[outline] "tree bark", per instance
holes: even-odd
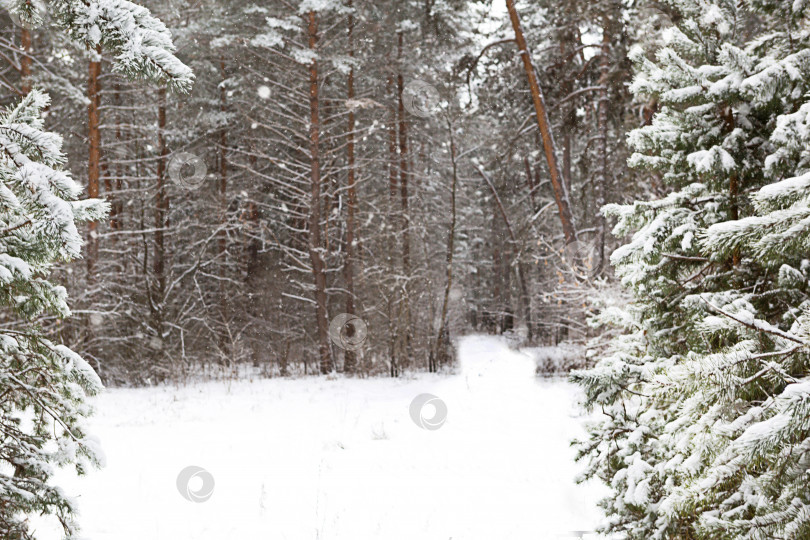
[[[20,65],[21,81],[21,90],[23,95],[27,95],[32,90],[31,79],[31,64],[32,42],[32,37],[30,31],[24,27],[21,30],[21,46],[22,52]]]
[[[388,217],[391,221],[389,225],[391,233],[385,236],[389,241],[386,255],[389,266],[389,270],[392,275],[396,274],[396,262],[394,257],[398,244],[395,231],[398,227],[397,219],[398,215],[397,209],[398,182],[397,173],[399,165],[397,153],[397,107],[392,106],[390,109],[388,131],[389,179],[389,213]],[[396,342],[398,333],[395,314],[396,303],[392,300],[398,292],[394,284],[387,303],[389,327],[389,339],[390,373],[393,378],[399,374],[398,365],[398,354]],[[394,73],[390,70],[387,82],[387,94],[395,98],[397,93]]]
[[[166,174],[168,151],[165,138],[166,118],[166,90],[162,87],[158,92],[158,146],[159,158],[157,164],[157,178],[155,204],[155,249],[153,269],[158,285],[158,298],[161,303],[166,286],[165,269],[165,256],[164,233],[168,211],[168,197],[166,191]]]
[[[354,69],[352,65],[349,72],[347,82],[347,99],[350,105],[347,130],[347,199],[346,244],[345,250],[346,256],[344,268],[347,292],[346,299],[346,314],[355,315],[354,259],[355,217],[357,198],[355,180],[355,141],[354,137],[355,125],[355,116],[352,104],[355,95],[354,86]],[[357,357],[355,352],[347,349],[344,353],[344,373],[352,374],[356,371]],[[348,53],[350,58],[354,57],[353,39],[354,23],[353,13],[350,11],[348,19]],[[353,6],[352,0],[348,0],[347,7],[351,10]]]
[[[221,264],[225,265],[226,240],[227,242],[225,229],[227,221],[227,177],[228,173],[227,154],[227,128],[224,126],[220,132],[219,141],[219,192],[221,212],[220,219],[221,230],[219,232],[218,246],[219,254],[222,259]],[[225,82],[227,77],[225,69],[225,62],[223,56],[220,59],[220,68],[222,80],[220,91],[220,110],[224,117],[227,108]]]
[[[521,26],[514,0],[506,0],[507,7],[518,47],[520,51],[528,81],[534,106],[537,123],[542,138],[545,156],[549,167],[550,177],[565,239],[566,244],[576,241],[576,231],[568,197],[561,175],[556,155],[556,150],[544,98],[524,35]]]
[[[606,220],[600,210],[604,206],[608,177],[607,142],[608,136],[608,116],[609,100],[608,89],[610,65],[610,37],[609,21],[606,17],[603,27],[603,36],[600,63],[599,96],[597,118],[599,136],[597,146],[597,176],[595,186],[595,200],[597,212],[596,237],[596,263],[592,273],[599,274],[604,267],[605,257]]]
[[[571,187],[572,165],[572,158],[571,154],[572,146],[572,141],[571,134],[575,128],[576,118],[574,103],[570,100],[565,103],[562,111],[563,159],[562,169],[563,185],[566,192]],[[580,42],[573,42],[573,32],[568,28],[562,32],[561,37],[560,48],[561,58],[566,58],[566,45],[573,43],[578,46]],[[560,68],[561,71],[563,96],[569,96],[573,91],[573,85],[574,81],[572,77],[566,77],[562,64]]]
[[[456,221],[456,196],[457,176],[456,149],[453,134],[453,129],[451,121],[447,120],[450,143],[452,170],[450,215],[451,219],[448,234],[446,256],[446,283],[440,316],[440,321],[438,335],[436,341],[436,350],[433,356],[438,365],[448,363],[450,359],[447,350],[449,338],[449,331],[447,318],[450,292],[453,284],[453,262]]]
[[[529,188],[529,192],[532,212],[534,212],[537,208],[535,194],[535,185],[533,177],[529,158],[526,155],[524,158],[524,164],[526,172],[527,180],[527,184]]]
[[[120,112],[116,110],[115,119],[115,128],[116,152],[113,154],[116,156],[115,171],[115,187],[116,195],[111,197],[110,226],[111,230],[117,231],[122,229],[123,205],[120,194],[122,186],[123,169],[121,163],[124,156],[120,116]],[[119,85],[115,83],[113,97],[116,109],[120,107],[121,101],[121,94]],[[117,236],[113,236],[113,242],[117,242]],[[126,262],[122,262],[123,268]]]
[[[88,132],[89,148],[88,171],[88,186],[87,193],[89,198],[99,198],[101,142],[99,109],[100,107],[100,94],[101,52],[100,46],[94,52],[98,58],[89,62],[88,93],[89,104],[88,109]],[[88,276],[91,280],[95,280],[95,269],[98,253],[98,224],[95,220],[89,223],[87,257]]]
[[[310,198],[309,251],[315,288],[316,314],[316,324],[318,337],[320,370],[323,375],[333,372],[333,365],[329,343],[327,315],[326,280],[324,264],[321,254],[323,250],[320,231],[320,201],[321,195],[320,158],[319,75],[318,58],[312,60],[309,70],[310,132],[311,193]],[[318,19],[316,11],[309,11],[308,16],[308,34],[309,48],[313,53],[317,52],[318,38]]]
[[[229,339],[230,332],[228,328],[230,319],[230,297],[225,286],[228,269],[227,237],[228,207],[227,189],[228,185],[228,164],[227,160],[228,128],[226,123],[219,132],[219,183],[218,190],[220,211],[219,222],[218,241],[219,274],[222,279],[219,280],[219,310],[224,328],[219,337],[219,345],[221,353],[226,358],[231,356],[232,350],[231,343]],[[220,56],[220,72],[222,81],[220,85],[220,110],[224,119],[227,109],[227,95],[226,84],[227,76],[224,57]]]
[[[407,120],[405,112],[403,95],[404,91],[404,79],[401,65],[404,40],[403,32],[399,31],[398,36],[398,63],[397,85],[399,124],[400,180],[401,221],[402,251],[403,272],[405,280],[403,284],[403,302],[402,307],[405,316],[404,325],[404,336],[405,356],[408,360],[411,356],[411,322],[409,288],[408,284],[411,276],[410,245],[410,218],[408,208],[409,201],[408,188],[409,178]]]

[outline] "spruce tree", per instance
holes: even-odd
[[[95,439],[86,432],[85,422],[92,409],[85,400],[103,387],[92,366],[67,347],[50,341],[36,319],[43,314],[64,318],[70,316],[65,288],[47,280],[54,266],[80,257],[83,241],[75,223],[103,219],[109,205],[96,199],[78,200],[83,190],[63,168],[65,164],[61,137],[44,129],[42,112],[51,104],[48,96],[34,88],[15,106],[0,112],[0,303],[6,309],[0,339],[0,462],[10,466],[0,468],[0,538],[34,539],[26,517],[31,514],[56,515],[68,538],[75,534],[75,503],[50,482],[55,467],[73,466],[80,475],[103,460]],[[55,0],[47,4],[51,20],[75,41],[93,50],[104,48],[116,55],[116,69],[127,76],[160,83],[182,92],[190,89],[194,76],[173,54],[170,32],[144,8],[125,0],[113,2]],[[20,0],[11,4],[11,13],[33,27],[44,22],[34,3]]]
[[[666,44],[651,61],[639,50],[635,55],[638,70],[632,89],[638,97],[657,100],[660,106],[651,124],[630,133],[631,166],[648,172],[669,192],[658,200],[606,206],[604,212],[618,221],[613,233],[633,238],[610,258],[634,302],[606,309],[599,318],[626,328],[595,368],[573,375],[586,391],[587,406],[605,413],[579,445],[580,457],[588,463],[584,476],[601,478],[613,491],[602,503],[608,516],[606,530],[632,538],[804,538],[810,534],[807,480],[810,463],[810,386],[806,381],[808,354],[808,239],[803,220],[807,219],[806,124],[810,62],[806,13],[800,2],[671,2],[678,23],[666,33]]]
[[[49,105],[49,98],[34,89],[17,106],[0,113],[0,181],[0,222],[0,300],[8,318],[14,317],[28,322],[0,329],[0,384],[3,394],[0,410],[1,441],[0,460],[11,465],[10,474],[0,473],[0,535],[4,538],[29,538],[25,515],[32,513],[56,514],[69,534],[73,529],[71,516],[75,509],[73,504],[59,489],[48,482],[53,466],[74,465],[80,474],[99,461],[97,445],[85,431],[84,420],[90,411],[85,399],[102,389],[95,371],[80,357],[64,346],[47,340],[34,319],[43,312],[63,318],[70,315],[65,289],[48,281],[47,275],[55,263],[74,259],[80,255],[82,239],[74,222],[103,218],[107,207],[99,200],[77,200],[83,189],[66,173],[60,170],[64,160],[59,136],[43,130],[41,111]]]

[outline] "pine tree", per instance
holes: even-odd
[[[650,60],[637,50],[638,73],[632,87],[638,97],[657,100],[660,107],[651,124],[633,131],[628,138],[635,151],[629,165],[650,172],[664,182],[670,193],[657,201],[605,206],[605,214],[619,220],[613,232],[619,236],[634,233],[630,242],[614,252],[611,263],[635,299],[627,308],[613,307],[602,312],[600,320],[621,325],[627,330],[594,369],[573,375],[586,391],[588,407],[600,409],[605,415],[579,444],[580,457],[588,462],[584,477],[598,477],[613,489],[603,504],[608,515],[607,530],[632,538],[806,538],[810,532],[808,493],[810,390],[806,381],[808,362],[807,234],[802,221],[808,214],[803,148],[810,76],[810,50],[805,9],[799,2],[702,2],[672,1],[678,23],[666,33],[667,44]]]

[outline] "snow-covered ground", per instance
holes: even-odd
[[[493,337],[473,336],[460,341],[460,374],[449,376],[424,374],[412,379],[334,379],[320,377],[208,383],[178,388],[112,389],[98,398],[93,432],[100,437],[107,457],[107,467],[80,479],[62,473],[56,480],[80,501],[83,537],[98,540],[254,540],[263,539],[507,540],[578,538],[571,531],[592,531],[599,517],[596,502],[603,492],[597,485],[576,485],[573,479],[580,466],[573,462],[569,441],[584,430],[574,405],[578,390],[563,380],[536,379],[534,362]],[[212,496],[205,502],[190,502],[178,492],[177,475],[191,464],[206,469],[214,480]],[[433,430],[419,428],[408,413],[412,400],[423,393],[435,394],[447,407],[446,423]],[[59,529],[51,523],[37,522],[38,529],[56,540]],[[200,475],[191,480],[192,493],[203,487]],[[432,418],[432,405],[427,405],[422,416]]]

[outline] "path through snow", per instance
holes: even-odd
[[[84,537],[95,540],[307,540],[311,539],[458,540],[521,540],[574,538],[567,531],[593,530],[599,514],[595,504],[603,492],[595,485],[577,486],[572,479],[579,469],[568,441],[582,433],[582,419],[575,416],[577,389],[565,381],[536,379],[532,361],[491,336],[471,336],[460,341],[460,374],[447,377],[423,374],[411,379],[344,379],[308,378],[206,383],[181,388],[111,389],[98,398],[93,432],[101,438],[108,466],[79,480],[63,473],[57,481],[79,499]],[[216,483],[212,497],[202,504],[182,499],[176,487],[177,474],[188,465],[200,465],[212,474]],[[422,392],[437,395],[448,407],[447,422],[435,432],[418,428],[409,417],[410,402]],[[57,527],[39,521],[40,530],[54,533],[47,538],[59,538]]]

